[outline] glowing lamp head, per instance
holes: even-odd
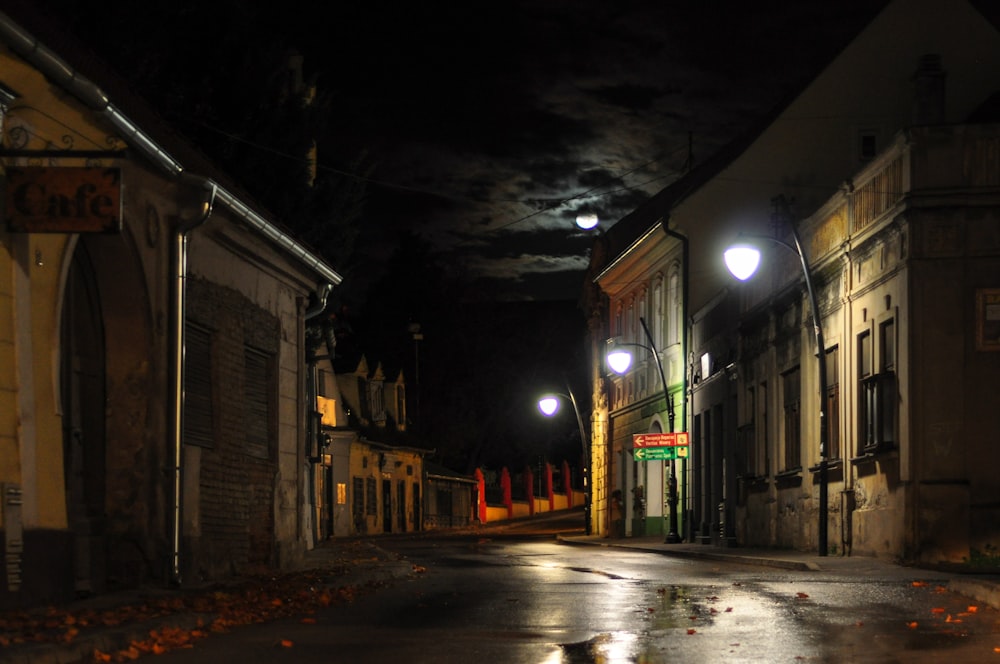
[[[584,230],[590,230],[594,228],[598,225],[599,220],[597,214],[581,214],[576,217],[575,221],[578,227]]]
[[[759,266],[761,255],[759,249],[750,245],[736,245],[727,249],[724,253],[724,258],[727,268],[733,276],[741,281],[749,279],[756,271]]]
[[[620,348],[616,348],[607,353],[607,362],[609,367],[617,374],[625,374],[631,366],[632,360],[632,353],[627,350]]]
[[[553,396],[546,396],[538,401],[538,409],[546,416],[551,416],[556,413],[559,407],[559,400]]]

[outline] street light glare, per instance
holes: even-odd
[[[732,275],[740,281],[744,281],[750,278],[756,271],[760,262],[760,252],[757,248],[747,245],[737,245],[727,249],[724,253],[724,257],[726,265]]]
[[[559,401],[556,397],[548,396],[539,400],[538,405],[540,411],[547,416],[552,416],[558,409]]]
[[[610,368],[617,374],[623,374],[627,372],[632,362],[632,353],[624,349],[619,348],[612,351],[607,354],[607,361]]]

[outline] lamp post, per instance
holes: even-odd
[[[828,491],[827,438],[826,367],[825,346],[819,310],[807,258],[804,252],[800,237],[794,223],[789,219],[789,225],[794,244],[789,244],[774,237],[766,236],[741,236],[755,240],[769,241],[798,254],[810,305],[817,351],[819,391],[819,492],[818,556],[826,556],[828,547]],[[760,261],[760,250],[751,243],[745,242],[732,246],[723,253],[727,267],[734,277],[742,281],[749,279],[756,271]],[[782,196],[771,201],[787,210],[787,203]]]
[[[590,535],[592,530],[590,518],[591,514],[589,476],[589,454],[588,443],[581,414],[575,396],[567,383],[567,394],[557,393],[551,393],[544,396],[538,401],[538,408],[547,418],[552,416],[559,410],[560,398],[568,398],[572,404],[578,424],[582,448],[582,468],[581,472],[584,489],[584,502],[585,534]]]
[[[669,430],[674,432],[675,415],[672,398],[669,393],[661,361],[652,337],[645,322],[644,318],[640,317],[639,321],[650,346],[634,343],[616,342],[607,354],[607,363],[615,373],[622,374],[627,372],[632,362],[632,354],[623,347],[631,346],[643,348],[650,352],[655,362],[660,378],[667,407]],[[677,531],[677,484],[675,459],[670,459],[667,497],[669,509],[668,533],[664,543],[679,543],[681,539]]]

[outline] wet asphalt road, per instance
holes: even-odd
[[[551,536],[513,532],[487,537],[398,538],[380,542],[380,546],[401,554],[424,571],[345,606],[334,606],[305,622],[291,620],[243,628],[199,642],[193,649],[157,656],[157,663],[343,662],[348,663],[424,662],[442,664],[462,662],[582,664],[593,662],[967,662],[1000,661],[1000,613],[941,587],[920,570],[905,570],[888,578],[859,578],[822,572],[793,571],[678,558],[628,550],[562,545]]]

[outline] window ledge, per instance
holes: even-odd
[[[854,457],[850,460],[853,465],[865,464],[875,462],[879,457],[894,456],[898,455],[898,448],[893,444],[889,443],[885,443],[879,446],[865,449],[862,455]]]
[[[826,463],[826,467],[828,471],[840,470],[843,465],[843,460],[839,459],[828,459]],[[820,472],[820,463],[810,467],[809,471],[814,474]]]
[[[797,468],[788,469],[780,472],[775,475],[775,482],[779,487],[788,487],[802,484],[802,467],[795,467]]]

